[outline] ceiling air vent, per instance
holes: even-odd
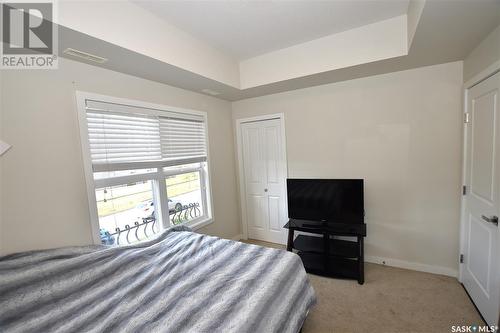
[[[202,92],[206,94],[208,94],[214,96],[219,95],[220,93],[210,89],[202,89]]]
[[[68,55],[87,60],[93,62],[102,64],[109,60],[108,59],[95,55],[85,52],[70,48],[68,48],[63,51],[64,54]]]

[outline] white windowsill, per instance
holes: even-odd
[[[206,219],[196,221],[189,223],[190,222],[183,224],[180,225],[184,225],[194,230],[197,230],[212,223],[213,223],[213,218],[211,217]]]

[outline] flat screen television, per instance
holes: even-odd
[[[331,223],[364,223],[364,188],[363,179],[287,179],[288,212],[289,218],[298,219],[320,221],[325,221]]]

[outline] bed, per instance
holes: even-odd
[[[309,310],[315,303],[315,295],[298,255],[286,251],[261,247],[195,233],[184,227],[179,227],[166,231],[154,240],[121,247],[98,246],[74,247],[21,253],[0,257],[0,331],[5,332],[290,332],[296,333],[300,330]]]

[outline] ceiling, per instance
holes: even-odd
[[[111,60],[97,66],[189,90],[200,93],[207,89],[219,92],[218,98],[232,101],[347,80],[454,61],[462,60],[494,29],[500,24],[500,0],[457,0],[451,1],[427,0],[423,9],[419,23],[408,55],[322,72],[245,89],[239,89],[210,78],[149,56],[62,26],[60,32],[59,55],[66,47],[73,47],[90,53],[107,56]],[[245,42],[256,46],[259,41],[254,38]],[[76,58],[68,57],[74,60],[86,62]],[[291,6],[293,2],[285,2]],[[280,41],[286,41],[283,36]],[[257,7],[262,4],[254,3]]]
[[[409,0],[382,0],[378,1],[370,0],[342,0],[338,1],[154,1],[134,1],[137,5],[149,11],[158,17],[202,40],[239,61],[329,35],[405,14],[408,8]]]

